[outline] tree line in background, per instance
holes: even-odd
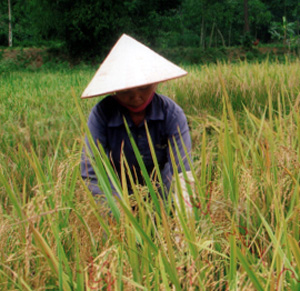
[[[254,42],[268,43],[276,41],[289,46],[299,46],[300,42],[299,34],[300,28],[300,0],[294,0],[167,0],[64,0],[2,0],[0,7],[0,46],[48,46],[60,44],[71,56],[91,57],[97,55],[105,55],[122,33],[126,33],[153,47],[164,49],[183,47],[195,47],[203,49],[214,47],[226,47],[240,45],[248,45]]]

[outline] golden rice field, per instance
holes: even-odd
[[[111,200],[109,206],[96,202],[80,178],[79,163],[87,117],[91,108],[100,99],[80,100],[80,95],[96,69],[83,66],[71,69],[4,72],[0,79],[0,206],[0,290],[252,290],[300,290],[300,202],[299,198],[300,168],[300,60],[284,62],[225,63],[185,67],[189,72],[188,77],[161,84],[158,91],[174,99],[186,112],[190,125],[193,144],[192,171],[195,181],[195,189],[188,189],[194,200],[191,212],[187,211],[183,199],[173,207],[157,199],[147,199],[149,193],[155,198],[157,192],[148,175],[149,187],[133,186],[134,194],[129,197],[102,151],[95,153],[95,162],[104,178],[101,187],[107,186],[109,176],[122,195],[121,201]],[[178,182],[178,174],[174,173],[174,188]],[[126,171],[126,160],[124,160],[124,176]]]

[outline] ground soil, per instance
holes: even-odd
[[[0,54],[2,55],[2,59],[10,59],[15,61],[19,61],[23,63],[26,62],[27,64],[38,68],[42,66],[44,62],[43,59],[44,61],[45,54],[47,54],[47,49],[37,48],[25,48],[23,49],[4,49],[0,50]]]

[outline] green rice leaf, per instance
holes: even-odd
[[[297,241],[296,242],[295,238],[290,235],[288,235],[288,240],[290,247],[295,259],[298,270],[299,273],[300,271],[300,248]],[[300,273],[298,276],[298,281],[299,279],[299,277]]]
[[[158,213],[161,216],[159,203],[157,195],[155,192],[148,173],[140,153],[138,148],[130,131],[129,127],[125,118],[124,117],[124,122],[130,141],[137,160],[141,170],[143,177],[144,178],[150,194],[152,199],[155,206],[155,209]]]
[[[258,278],[252,269],[250,265],[243,255],[239,248],[236,248],[236,253],[239,260],[241,264],[246,271],[249,277],[256,289],[256,290],[260,291],[264,291],[264,289],[260,282]]]

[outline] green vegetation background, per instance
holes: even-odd
[[[299,46],[300,14],[300,2],[296,0],[224,0],[176,0],[172,1],[162,0],[140,0],[130,1],[90,0],[86,1],[78,0],[62,0],[58,1],[46,0],[9,0],[3,2],[0,8],[0,45],[4,48],[8,46],[9,23],[11,24],[12,38],[12,47],[51,47],[57,56],[58,52],[76,60],[101,61],[122,33],[126,33],[158,51],[162,51],[176,61],[181,60],[192,62],[199,62],[199,54],[210,60],[223,55],[226,48],[240,46],[246,48],[274,43],[289,49],[294,49]],[[11,13],[11,21],[8,12],[9,5]]]

